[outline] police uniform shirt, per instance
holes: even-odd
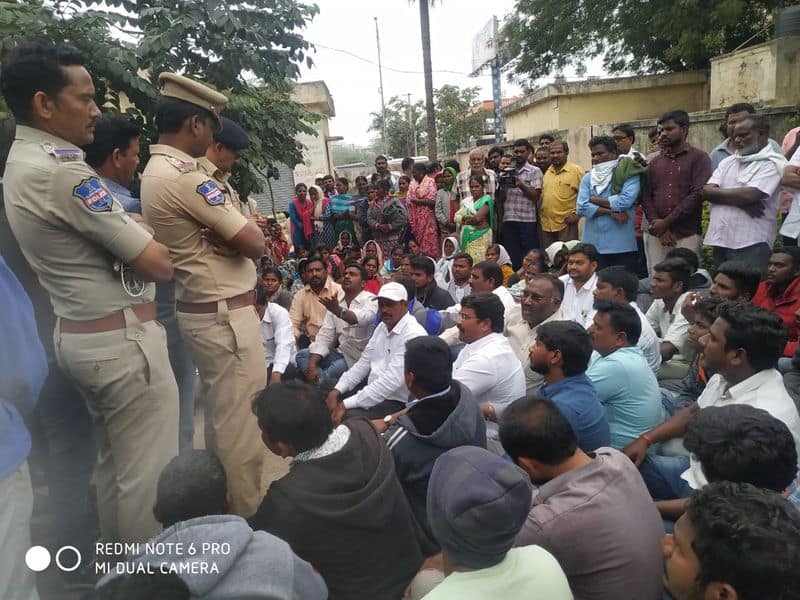
[[[216,165],[206,157],[202,157],[197,161],[199,169],[215,181],[226,196],[231,200],[234,207],[236,207],[243,216],[248,217],[254,213],[248,200],[242,201],[234,188],[229,184],[230,173],[224,174],[220,171]]]
[[[225,194],[217,182],[198,167],[197,160],[171,146],[157,144],[150,147],[151,157],[142,175],[141,197],[144,218],[155,230],[157,239],[169,248],[175,271],[176,299],[186,302],[214,302],[250,291],[255,287],[257,276],[253,261],[242,255],[230,257],[215,253],[212,244],[201,237],[201,229],[211,228],[225,240],[232,240],[248,222],[235,206],[231,197]]]
[[[17,124],[16,137],[9,154],[4,180],[5,204],[9,222],[24,254],[50,297],[56,316],[77,320],[87,320],[103,317],[133,305],[153,301],[155,292],[155,284],[147,284],[142,295],[133,298],[124,290],[119,273],[112,270],[115,259],[130,262],[140,255],[153,238],[150,234],[130,218],[99,176],[84,160],[84,153],[76,146],[47,132]]]

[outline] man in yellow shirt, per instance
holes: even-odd
[[[559,241],[567,241],[579,239],[578,223],[579,218],[576,212],[576,206],[578,191],[584,172],[581,167],[568,161],[569,148],[566,140],[554,140],[550,146],[551,165],[544,174],[540,215],[540,242],[542,248],[546,248],[553,243]]]

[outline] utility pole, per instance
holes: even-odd
[[[382,67],[380,41],[377,17],[374,17],[375,23],[378,60],[379,78],[379,89],[381,100],[381,113],[382,131],[383,153],[388,156],[388,152],[386,130],[386,114],[384,92],[382,76]]]
[[[414,151],[413,156],[418,156],[418,144],[416,134],[415,126],[412,119],[412,114],[411,93],[407,93],[408,103],[408,116],[410,131],[410,133],[413,139]],[[409,143],[409,154],[411,149]]]

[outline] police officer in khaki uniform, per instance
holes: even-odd
[[[242,200],[229,181],[233,166],[238,163],[241,152],[249,146],[249,138],[244,130],[234,121],[222,115],[220,122],[222,129],[213,134],[213,143],[209,145],[204,157],[200,158],[198,162],[199,168],[215,181],[226,195],[231,198],[233,205],[248,219],[257,219],[257,209],[254,202],[249,198]]]
[[[154,285],[143,280],[170,280],[173,270],[166,247],[154,241],[149,229],[129,217],[95,171],[84,162],[81,146],[93,141],[93,121],[101,114],[94,102],[94,85],[79,52],[71,47],[29,43],[14,49],[3,66],[0,88],[18,124],[16,138],[9,155],[4,180],[8,221],[25,257],[49,295],[57,318],[54,336],[56,358],[63,371],[74,380],[84,396],[94,422],[99,456],[95,476],[102,537],[109,541],[144,541],[161,530],[152,513],[158,475],[178,451],[178,396],[175,380],[169,365],[164,328],[155,321]]]
[[[251,409],[251,401],[265,385],[267,368],[264,359],[258,318],[254,305],[255,269],[253,261],[263,254],[265,241],[261,230],[234,206],[231,190],[226,194],[215,180],[198,167],[197,159],[205,154],[220,126],[218,112],[227,103],[225,96],[195,81],[170,73],[159,75],[162,96],[155,113],[160,142],[150,147],[151,157],[143,173],[141,192],[144,218],[155,229],[156,237],[168,247],[175,266],[176,312],[180,330],[204,385],[206,405],[205,416],[206,447],[217,454],[225,467],[228,478],[232,512],[248,518],[255,512],[264,494],[263,465],[265,454],[256,418]]]

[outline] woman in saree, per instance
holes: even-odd
[[[370,203],[368,211],[368,223],[373,235],[373,240],[378,243],[384,256],[389,255],[393,246],[397,245],[408,224],[408,216],[405,209],[397,198],[389,195],[390,185],[387,180],[379,180],[375,186],[376,200]],[[371,189],[368,194],[372,193]]]
[[[454,221],[454,217],[460,206],[457,197],[455,182],[458,175],[453,167],[446,167],[436,178],[437,185],[438,189],[436,198],[435,213],[440,233],[443,238],[453,235],[456,231],[456,226]]]
[[[494,262],[500,267],[503,275],[503,285],[508,287],[510,278],[515,274],[512,264],[510,256],[504,246],[500,244],[492,244],[487,249],[485,259],[489,261]]]
[[[461,200],[461,207],[455,216],[457,224],[461,226],[460,234],[462,251],[469,253],[475,263],[485,260],[486,250],[492,243],[492,231],[494,223],[494,201],[491,196],[485,193],[485,182],[482,176],[472,175],[468,181],[471,196]]]
[[[437,192],[435,180],[427,175],[425,165],[417,162],[412,169],[413,179],[410,184],[407,197],[407,203],[411,232],[414,238],[421,247],[422,253],[436,260],[440,255],[438,224],[434,212]]]
[[[268,228],[269,234],[269,238],[267,241],[268,250],[267,255],[271,257],[274,264],[279,265],[283,263],[287,258],[289,253],[289,246],[284,236],[283,231],[278,223],[271,223]]]
[[[308,189],[305,183],[298,183],[295,187],[295,196],[288,206],[292,243],[296,254],[303,248],[309,248],[314,231],[312,214],[314,206],[313,202],[308,196]]]
[[[320,187],[312,184],[309,188],[309,195],[313,204],[312,220],[314,224],[314,231],[310,245],[310,249],[314,249],[322,243],[330,247],[334,246],[335,240],[333,232],[333,225],[329,203],[329,198],[325,197],[324,193]]]
[[[390,281],[394,275],[400,273],[401,263],[402,260],[405,255],[405,251],[403,247],[398,244],[391,249],[391,253],[389,258],[382,262],[382,266],[380,272],[381,276],[388,281]]]

